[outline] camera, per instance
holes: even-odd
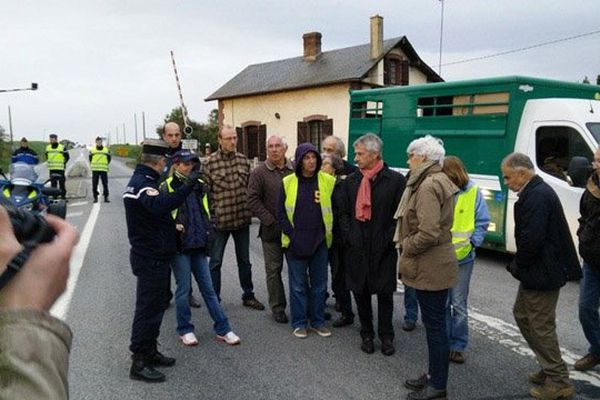
[[[11,222],[16,239],[21,243],[28,246],[36,246],[37,244],[50,242],[55,237],[55,231],[46,221],[40,213],[36,211],[26,211],[15,207],[10,203],[0,198],[0,206],[4,207],[7,211]]]

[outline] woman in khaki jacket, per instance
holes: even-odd
[[[407,148],[408,162],[410,173],[404,193],[395,216],[398,222],[394,239],[401,253],[399,260],[399,268],[402,280],[406,286],[415,288],[426,332],[429,356],[429,372],[417,378],[407,380],[404,386],[415,391],[409,394],[408,399],[419,400],[446,398],[446,388],[449,364],[449,346],[446,328],[446,306],[448,295],[448,289],[455,285],[457,277],[457,262],[452,243],[451,227],[453,222],[454,196],[458,189],[441,170],[445,151],[441,140],[428,136],[413,140]]]

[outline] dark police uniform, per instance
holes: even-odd
[[[130,349],[134,359],[141,359],[157,354],[157,341],[164,312],[172,296],[170,289],[170,265],[176,253],[176,236],[175,223],[170,212],[180,206],[192,189],[193,185],[184,185],[178,190],[172,193],[160,193],[158,183],[160,174],[147,165],[139,164],[136,168],[123,196],[126,214],[129,241],[131,245],[130,260],[133,272],[137,279],[135,315],[132,328]]]

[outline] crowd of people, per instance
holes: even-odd
[[[468,294],[477,249],[482,243],[491,219],[481,192],[458,157],[447,156],[442,141],[429,135],[412,141],[406,149],[409,171],[406,176],[388,167],[383,160],[383,141],[374,134],[365,134],[353,143],[355,166],[345,161],[345,144],[334,135],[327,138],[320,149],[309,143],[298,144],[292,161],[286,155],[287,143],[276,134],[266,139],[267,161],[251,171],[249,160],[237,150],[236,130],[226,125],[219,132],[219,148],[202,163],[196,153],[181,148],[181,133],[176,123],[166,124],[164,140],[145,139],[140,160],[123,196],[130,244],[130,263],[137,281],[135,312],[131,334],[131,378],[147,382],[163,382],[167,376],[156,367],[170,367],[177,361],[160,353],[157,341],[164,312],[171,301],[170,276],[175,275],[176,332],[185,346],[198,345],[191,316],[191,276],[195,279],[214,324],[215,338],[229,345],[241,344],[220,304],[223,255],[229,236],[233,236],[243,306],[260,311],[266,307],[255,297],[249,251],[251,216],[260,219],[259,235],[263,249],[269,308],[275,323],[290,324],[292,336],[303,340],[312,333],[324,338],[333,335],[328,326],[339,328],[354,324],[353,297],[360,324],[360,350],[371,355],[377,346],[386,357],[394,354],[393,296],[400,278],[405,288],[404,331],[414,330],[419,308],[427,340],[428,370],[404,381],[410,400],[446,399],[450,363],[465,363],[468,343]],[[535,172],[532,161],[522,153],[510,153],[499,167],[508,188],[519,195],[514,211],[517,253],[507,270],[520,284],[513,311],[518,327],[534,353],[540,368],[528,376],[532,398],[557,399],[574,395],[567,367],[561,356],[556,331],[556,310],[560,289],[568,281],[582,279],[577,253],[557,194]],[[580,204],[579,252],[584,262],[579,311],[582,328],[590,345],[589,353],[574,365],[577,370],[585,371],[600,364],[600,242],[600,150],[596,151],[592,173]],[[5,341],[14,327],[25,325],[61,349],[40,363],[58,362],[47,370],[53,391],[66,390],[66,364],[61,361],[67,355],[71,340],[68,328],[44,313],[64,288],[63,275],[68,258],[60,259],[53,289],[39,305],[12,303],[10,294],[28,276],[21,274],[1,291],[0,338]],[[48,216],[58,235],[53,244],[41,246],[35,255],[52,246],[61,247],[63,256],[69,254],[77,238],[67,224]],[[20,251],[18,242],[0,245],[0,266],[4,266]],[[326,310],[329,278],[339,316],[329,325]],[[34,308],[43,314],[43,325],[18,311],[22,308]],[[375,332],[372,296],[377,297],[377,336]],[[0,209],[0,229],[8,230],[5,212]],[[283,280],[284,258],[287,265],[287,291]],[[7,362],[19,366],[18,351]],[[34,380],[28,387],[43,390]],[[20,370],[26,376],[34,371]]]

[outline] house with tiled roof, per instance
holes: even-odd
[[[248,66],[208,97],[206,101],[218,100],[219,125],[230,125],[236,128],[238,135],[238,150],[251,158],[266,159],[265,142],[269,135],[275,134],[285,137],[290,149],[294,149],[298,143],[311,142],[319,149],[324,138],[333,134],[347,141],[349,118],[349,91],[353,90],[398,85],[409,85],[444,81],[441,77],[423,61],[405,36],[383,40],[383,17],[375,16],[371,18],[371,42],[366,44],[321,52],[322,35],[317,32],[303,34],[303,56],[258,64]]]

